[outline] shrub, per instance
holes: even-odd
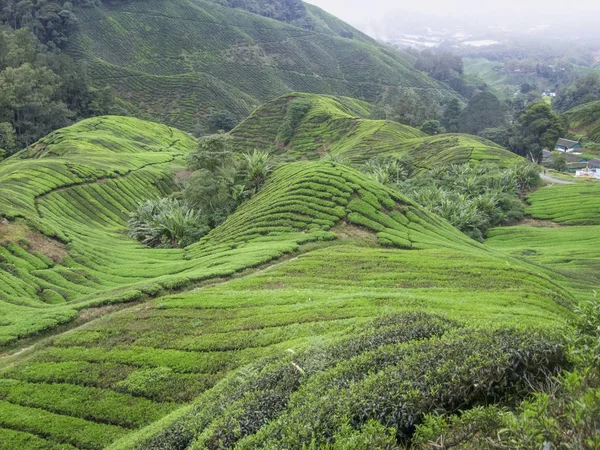
[[[200,212],[190,208],[176,200],[164,198],[138,203],[138,208],[130,214],[130,218],[128,222],[129,235],[147,245],[155,247],[184,247],[200,239],[209,230],[206,218]]]
[[[575,334],[570,339],[570,357],[575,364],[575,371],[567,372],[556,378],[552,377],[552,373],[547,374],[540,390],[524,401],[514,410],[493,406],[473,408],[460,415],[446,416],[432,413],[417,427],[413,440],[414,449],[512,449],[535,450],[547,448],[600,449],[600,370],[600,305],[595,302],[577,310],[579,318],[575,322]]]
[[[238,123],[238,121],[231,111],[223,109],[213,113],[210,120],[211,125],[214,130],[217,131],[221,130],[227,132],[233,129]]]

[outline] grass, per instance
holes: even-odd
[[[316,159],[329,154],[338,155],[351,164],[361,164],[375,156],[382,155],[411,156],[419,168],[426,169],[439,165],[474,163],[490,163],[508,167],[522,158],[487,140],[465,134],[450,134],[430,137],[411,127],[394,122],[367,119],[370,112],[369,105],[347,98],[298,93],[292,93],[273,100],[255,111],[232,132],[239,148],[246,151],[255,148],[273,147],[276,153],[292,160],[303,159]],[[285,120],[289,106],[294,102],[310,104],[310,109],[295,128],[287,146],[278,140],[278,133]]]
[[[96,86],[113,86],[127,112],[143,119],[157,121],[189,131],[199,123],[206,124],[213,111],[227,109],[241,119],[263,102],[290,91],[301,91],[349,96],[375,102],[382,92],[391,85],[426,92],[438,100],[456,95],[448,88],[413,68],[413,57],[379,43],[314,6],[306,6],[316,28],[310,31],[246,12],[199,0],[180,0],[168,1],[152,0],[141,2],[104,2],[98,7],[77,7],[75,11],[79,19],[78,33],[68,51],[73,55],[88,62],[90,75]],[[353,32],[353,39],[339,37],[341,32]]]

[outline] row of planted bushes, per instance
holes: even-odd
[[[442,318],[421,313],[407,313],[383,318],[359,327],[354,335],[331,345],[314,347],[299,354],[290,353],[287,357],[268,359],[229,376],[199,399],[191,412],[139,447],[167,448],[319,448],[354,443],[354,448],[391,448],[410,441],[416,428],[430,411],[450,414],[476,406],[493,403],[508,404],[528,395],[535,385],[568,364],[559,337],[517,330],[467,329]]]

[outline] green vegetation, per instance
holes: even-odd
[[[294,94],[280,98],[257,110],[228,135],[205,136],[198,141],[170,127],[121,117],[90,119],[58,131],[0,164],[3,221],[0,226],[2,340],[4,347],[87,314],[98,319],[65,333],[52,335],[24,353],[12,355],[0,363],[0,441],[25,448],[178,448],[215,446],[245,448],[347,446],[367,449],[417,442],[414,432],[420,424],[433,429],[428,415],[434,409],[448,419],[460,411],[481,408],[511,408],[547,382],[549,375],[572,367],[563,344],[574,302],[592,297],[598,271],[590,246],[576,262],[589,275],[583,284],[569,263],[546,265],[541,234],[525,243],[539,246],[540,254],[528,260],[515,238],[500,240],[502,228],[489,231],[492,249],[467,237],[447,221],[408,198],[408,186],[432,182],[474,198],[487,196],[490,206],[487,227],[521,215],[515,196],[532,188],[538,172],[511,167],[522,159],[482,139],[460,135],[424,136],[420,131],[398,123],[366,119],[372,107],[354,99]],[[218,187],[230,170],[239,171],[226,186],[245,185],[239,192],[252,191],[212,224],[199,241],[190,245],[177,230],[186,229],[183,201],[210,197],[194,196],[211,174],[218,174]],[[127,221],[141,202],[168,232],[155,242],[175,248],[150,248],[125,235]],[[538,196],[554,190],[547,187],[527,197],[535,209]],[[337,156],[370,172],[370,176],[336,161]],[[136,301],[113,312],[95,307]],[[469,163],[473,166],[443,168],[445,160]],[[267,152],[270,148],[279,165],[273,170]],[[174,191],[187,178],[187,187],[179,194]]]
[[[110,107],[110,95],[105,91],[98,91],[90,89],[86,72],[83,67],[75,63],[66,55],[52,52],[42,45],[33,33],[27,29],[20,29],[16,31],[2,27],[0,33],[0,148],[7,151],[9,155],[37,140],[55,129],[66,126],[75,120],[95,114],[100,114]],[[52,14],[45,19],[52,21]],[[34,30],[40,31],[41,25]]]
[[[482,92],[471,99],[466,107],[463,109],[458,118],[458,131],[473,134],[477,134],[488,128],[496,128],[506,124],[506,106],[498,100],[496,96],[489,92]]]
[[[581,138],[585,141],[591,141],[596,144],[600,144],[600,101],[595,101],[578,106],[564,113],[561,117],[563,117],[567,120],[570,132]]]
[[[447,167],[439,167],[402,183],[396,183],[396,187],[418,203],[448,221],[457,228],[474,239],[482,241],[488,228],[513,222],[523,217],[524,209],[520,198],[542,183],[536,166],[525,164],[521,164],[509,169],[501,170],[493,166],[484,166],[454,165]]]
[[[540,190],[528,196],[527,201],[532,204],[526,211],[535,218],[544,219],[549,219],[555,222],[568,225],[600,225],[600,183],[584,183],[581,184],[554,186]]]
[[[306,9],[306,16],[299,20],[309,20],[311,25],[278,22],[244,10],[198,0],[102,2],[98,7],[75,7],[74,11],[80,21],[77,31],[69,43],[67,51],[76,58],[87,63],[93,87],[111,86],[120,100],[119,105],[129,114],[143,119],[159,121],[191,132],[201,125],[208,126],[215,113],[227,111],[239,121],[259,105],[279,95],[292,91],[300,91],[351,96],[375,103],[388,88],[401,88],[438,105],[442,99],[457,96],[450,88],[430,78],[412,66],[414,57],[380,44],[362,33],[312,5],[291,2]],[[230,2],[226,5],[269,9],[283,2]],[[212,126],[211,133],[221,128]]]
[[[418,169],[428,169],[432,167],[453,164],[488,162],[507,167],[522,159],[516,155],[487,140],[473,136],[459,134],[428,136],[416,129],[387,120],[372,120],[365,118],[371,115],[372,109],[368,104],[347,98],[294,93],[278,98],[257,109],[231,133],[236,148],[240,151],[249,151],[255,148],[271,148],[274,154],[288,159],[316,159],[328,155],[336,155],[352,165],[360,165],[375,157],[390,155],[398,158],[411,157]],[[290,122],[289,108],[294,108],[296,103],[301,104],[301,114],[294,113],[294,125],[291,137],[286,146],[280,139],[281,129],[287,129]],[[306,104],[311,104],[306,113]]]
[[[209,228],[207,221],[201,214],[176,200],[165,198],[160,198],[140,203],[137,209],[132,212],[127,224],[130,236],[147,245],[154,247],[170,248],[175,247],[184,247],[198,241],[204,235],[208,232]]]
[[[563,113],[572,109],[580,105],[600,100],[600,73],[592,72],[583,75],[577,79],[574,83],[564,88],[559,91],[556,100],[553,105],[556,110]]]

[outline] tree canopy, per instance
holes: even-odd
[[[460,132],[476,134],[488,128],[497,128],[507,123],[507,108],[495,95],[489,92],[482,92],[471,99],[466,107],[461,113],[458,120],[459,127],[458,128]]]
[[[526,156],[537,162],[541,161],[543,149],[553,150],[558,139],[564,130],[560,118],[555,114],[547,103],[540,101],[529,105],[523,113],[518,117],[513,136],[510,141],[511,150],[523,156]]]

